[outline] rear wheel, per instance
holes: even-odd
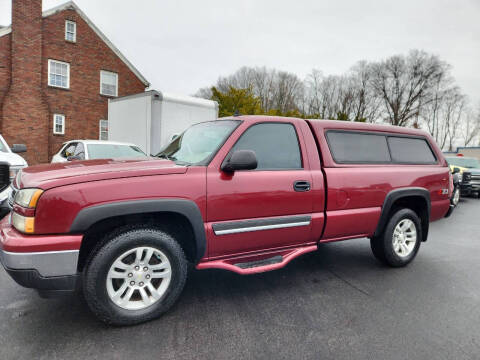
[[[125,230],[106,238],[102,246],[89,257],[84,274],[84,295],[89,306],[98,318],[107,323],[117,325],[132,325],[153,319],[159,316],[170,308],[178,298],[185,284],[187,272],[187,263],[182,248],[171,236],[161,230],[146,228],[139,228]]]
[[[421,223],[417,214],[410,209],[405,208],[396,211],[390,218],[382,234],[371,239],[371,246],[374,256],[381,262],[393,267],[401,267],[406,265],[414,259],[419,249],[422,238]]]

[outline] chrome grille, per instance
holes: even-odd
[[[9,164],[4,162],[0,162],[0,192],[4,190],[9,186],[10,182],[10,168]]]
[[[9,186],[11,187],[11,193],[9,195],[8,200],[8,204],[11,210],[12,209],[13,209],[14,202],[15,196],[18,191],[13,185]]]
[[[480,183],[480,174],[472,174],[471,177],[471,183],[475,183],[476,184]]]
[[[463,173],[462,182],[466,183],[470,182],[471,178],[471,173],[469,172],[464,171]]]

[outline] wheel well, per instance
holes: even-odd
[[[102,220],[95,223],[85,232],[80,249],[78,264],[78,271],[82,271],[90,254],[105,236],[122,227],[129,226],[133,227],[138,226],[145,226],[157,228],[170,234],[181,246],[189,262],[195,262],[197,254],[197,250],[195,238],[192,226],[189,220],[181,214],[169,212],[156,212],[154,213],[147,213],[118,216]]]
[[[422,196],[413,195],[409,196],[402,197],[398,199],[393,203],[389,213],[388,219],[394,213],[400,209],[405,208],[411,209],[413,211],[418,215],[421,221],[422,229],[422,242],[427,240],[429,225],[429,210],[427,200]]]

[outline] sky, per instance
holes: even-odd
[[[344,73],[359,60],[380,60],[395,54],[406,54],[411,49],[421,49],[434,54],[452,65],[452,73],[458,84],[476,106],[480,101],[480,0],[308,0],[201,0],[100,0],[76,0],[75,2],[151,83],[151,88],[166,92],[189,95],[195,93],[199,88],[214,84],[219,76],[229,75],[242,66],[265,66],[296,73],[302,80],[314,67],[327,75]],[[11,23],[11,0],[0,0],[0,24],[6,25]],[[44,11],[65,2],[57,0],[43,0]]]

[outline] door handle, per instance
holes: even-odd
[[[308,181],[298,180],[300,181],[295,181],[293,185],[294,190],[298,192],[304,192],[309,191],[311,187],[309,182]]]

